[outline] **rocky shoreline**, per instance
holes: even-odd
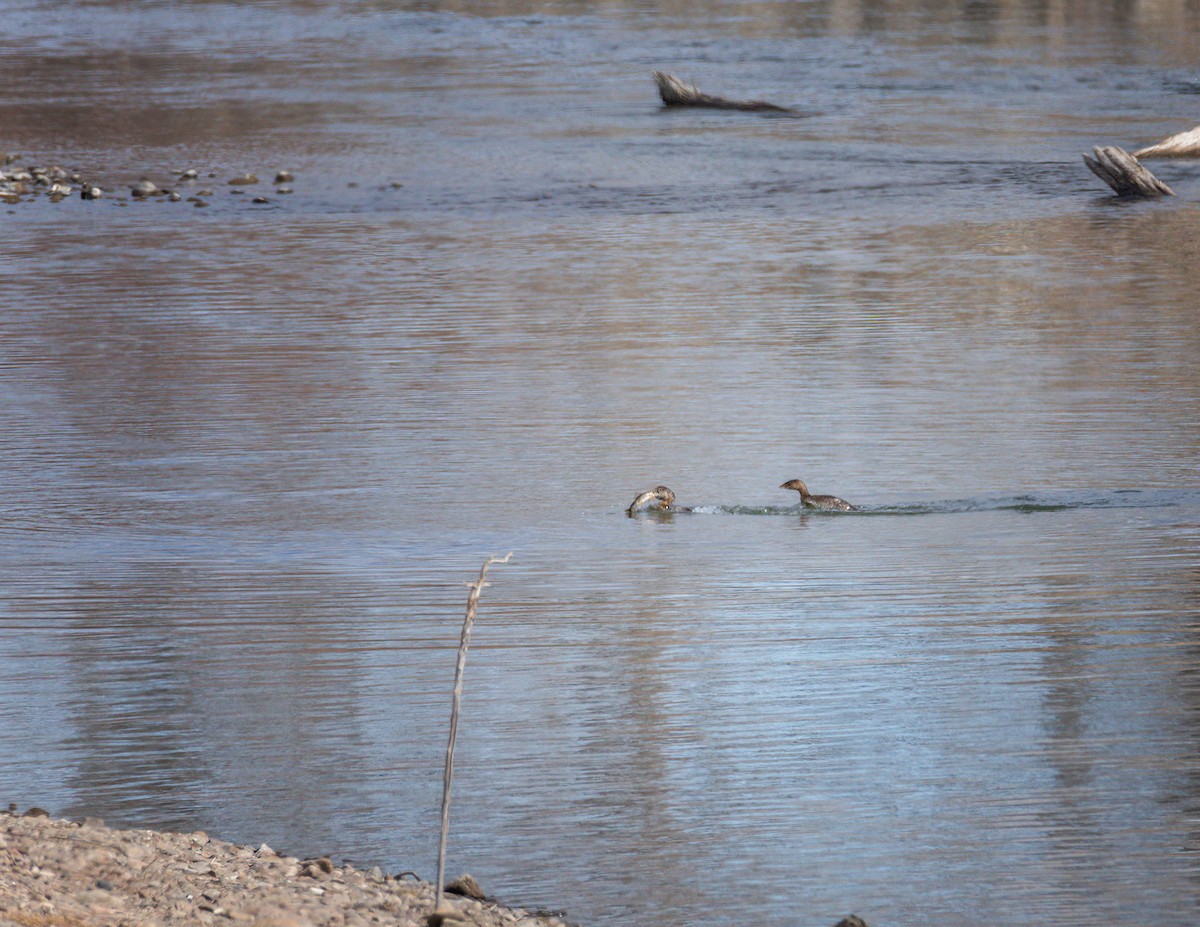
[[[279,854],[267,846],[241,846],[215,839],[202,832],[183,834],[108,828],[98,818],[77,822],[54,819],[38,808],[21,814],[0,811],[0,925],[26,927],[172,927],[241,924],[257,927],[426,927],[434,907],[434,885],[408,877],[387,875],[377,867],[364,871],[324,858],[305,860]],[[549,913],[513,909],[485,899],[447,893],[435,923],[504,927],[566,927],[564,921]]]
[[[266,845],[242,846],[215,839],[203,832],[182,833],[111,829],[95,817],[79,822],[55,819],[38,807],[19,814],[11,808],[0,812],[0,927],[220,927],[239,924],[248,927],[480,927],[570,927],[557,913],[510,908],[484,896],[471,876],[463,876],[448,885],[440,908],[434,912],[435,886],[404,873],[393,876],[376,867],[363,871],[325,857],[304,860],[280,854]],[[850,914],[834,927],[868,927],[862,919]]]

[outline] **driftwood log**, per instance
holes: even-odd
[[[667,106],[685,106],[787,113],[796,113],[793,109],[763,101],[739,101],[711,95],[701,92],[698,88],[662,71],[654,70],[652,74],[657,85],[662,102]]]
[[[1167,138],[1158,143],[1136,151],[1133,156],[1138,159],[1151,158],[1200,157],[1200,125],[1192,129]]]
[[[1121,197],[1148,197],[1175,196],[1174,192],[1137,161],[1135,157],[1118,146],[1093,147],[1094,159],[1084,154],[1082,159],[1092,171]]]

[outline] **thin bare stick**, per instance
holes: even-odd
[[[483,564],[476,581],[468,585],[470,589],[457,657],[453,694],[453,700],[448,744],[446,754],[441,812],[441,825],[437,869],[435,912],[441,908],[445,881],[445,859],[448,830],[454,752],[460,708],[466,657],[478,602],[485,584],[485,578],[491,564],[508,562],[512,555],[511,550],[504,558],[489,557]]]

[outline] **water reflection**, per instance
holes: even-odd
[[[1028,924],[1030,910],[1067,925],[1184,922],[1195,909],[1197,571],[1195,166],[1171,163],[1177,203],[1118,203],[1092,181],[1078,153],[1102,141],[1152,141],[1187,125],[1193,15],[1181,4],[1129,8],[876,3],[186,5],[51,4],[12,19],[0,69],[12,142],[31,160],[83,162],[117,180],[197,165],[217,190],[206,210],[165,202],[11,206],[0,319],[0,787],[10,799],[119,823],[202,828],[304,855],[327,853],[429,874],[462,586],[486,555],[517,551],[491,576],[469,665],[450,866],[472,871],[490,892],[599,925],[652,917],[703,926],[742,916],[747,897],[768,922],[832,922],[854,908],[871,922]],[[670,67],[717,93],[780,98],[806,108],[800,121],[662,111],[654,98],[650,67]],[[255,210],[224,185],[228,172],[289,165],[297,192]],[[777,487],[796,472],[863,505],[864,513],[802,513]],[[692,513],[621,513],[636,489],[666,481]],[[36,12],[68,11],[88,19],[69,41],[47,33]]]

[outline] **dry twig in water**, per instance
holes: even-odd
[[[475,583],[468,584],[470,591],[457,655],[449,736],[446,754],[441,812],[441,820],[434,913],[430,917],[436,917],[439,923],[445,915],[441,910],[445,880],[445,858],[449,819],[449,813],[453,768],[453,759],[460,708],[466,657],[478,603],[489,567],[496,563],[507,563],[512,555],[511,550],[504,558],[489,557],[483,564]]]

